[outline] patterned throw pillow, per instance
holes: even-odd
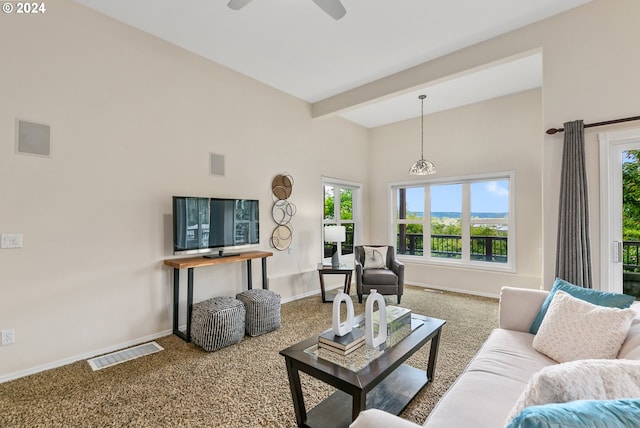
[[[616,357],[625,339],[635,314],[632,309],[605,308],[576,298],[562,291],[558,290],[553,297],[546,315],[532,343],[533,348],[558,362],[565,362],[583,359],[611,359]]]
[[[386,269],[387,267],[386,263],[388,247],[371,247],[363,246],[364,252],[364,269]]]

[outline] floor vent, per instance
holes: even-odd
[[[154,341],[139,345],[87,360],[87,361],[94,371],[102,369],[147,355],[158,352],[164,349]]]

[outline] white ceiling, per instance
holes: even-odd
[[[226,0],[75,0],[82,4],[292,95],[312,103],[346,91],[479,42],[586,3],[591,0],[341,0],[348,13],[341,19],[336,21],[326,14],[311,0],[254,0],[239,11],[228,9]],[[425,88],[345,112],[341,116],[367,127],[374,127],[420,115],[418,93],[426,92],[425,114],[541,86],[541,55],[538,54],[433,85],[425,84]]]

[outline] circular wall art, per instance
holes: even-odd
[[[292,192],[293,181],[293,177],[289,175],[282,174],[274,177],[272,181],[272,192],[275,197],[279,200],[284,200],[289,198]]]
[[[272,246],[276,249],[282,251],[288,249],[291,244],[292,240],[292,233],[291,229],[287,226],[283,225],[278,225],[274,230],[272,234],[271,241]]]
[[[279,200],[274,203],[272,209],[272,217],[275,222],[280,225],[284,225],[288,224],[293,216],[296,212],[296,206],[293,204],[285,200]]]
[[[289,224],[296,211],[296,206],[287,200],[291,195],[294,180],[292,176],[285,173],[277,175],[273,178],[271,185],[272,196],[275,200],[272,209],[272,218],[278,225],[272,233],[271,242],[272,247],[281,251],[288,249],[292,242],[292,230]]]

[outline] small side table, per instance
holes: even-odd
[[[345,294],[350,294],[350,289],[352,274],[354,267],[354,263],[342,263],[338,266],[326,265],[319,262],[317,269],[318,269],[321,291],[322,303],[333,302],[335,295],[333,294],[327,294],[325,290],[324,275],[333,275],[337,274],[341,275],[345,275],[344,289],[343,290]]]

